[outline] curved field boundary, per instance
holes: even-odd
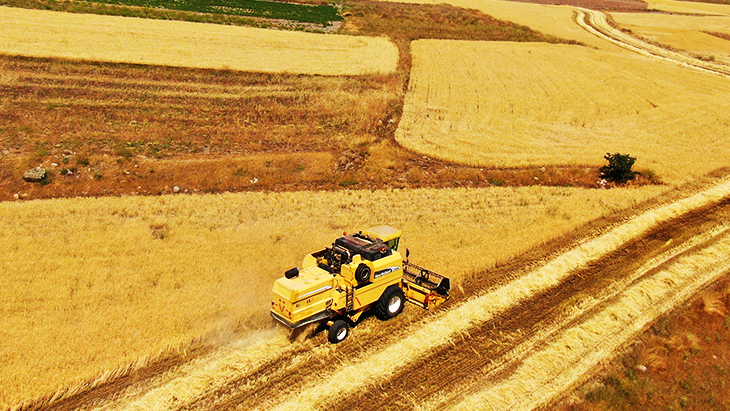
[[[395,72],[399,54],[397,47],[385,38],[332,35],[186,22],[59,12],[0,7],[0,53],[36,57],[51,57],[137,64],[236,70],[258,72],[321,75],[357,75]]]
[[[457,410],[485,409],[492,410],[528,410],[546,405],[559,394],[586,380],[589,371],[602,361],[612,357],[618,348],[643,330],[659,315],[670,310],[713,281],[730,271],[730,236],[724,235],[721,239],[695,252],[691,252],[654,274],[638,282],[627,290],[615,301],[605,307],[585,321],[566,330],[540,350],[524,359],[508,379],[468,397],[453,408]]]
[[[724,76],[730,76],[730,67],[705,61],[668,50],[664,48],[643,41],[612,27],[608,22],[608,16],[603,12],[580,8],[575,8],[576,18],[576,23],[589,32],[619,46],[646,56],[661,58],[681,65]]]
[[[284,410],[295,408],[302,410],[319,409],[343,396],[350,395],[368,385],[388,379],[401,367],[407,366],[437,347],[451,343],[460,333],[468,333],[469,328],[485,323],[504,311],[537,294],[555,286],[569,276],[571,272],[585,266],[607,255],[632,239],[665,222],[701,207],[718,202],[730,195],[730,179],[725,179],[711,188],[679,201],[649,211],[626,222],[593,239],[581,244],[522,277],[491,292],[474,298],[450,310],[422,327],[406,338],[358,361],[344,366],[329,375],[323,375],[319,382],[306,386],[303,391],[273,409]]]

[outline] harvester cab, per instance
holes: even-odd
[[[355,324],[365,311],[372,308],[379,319],[386,320],[399,315],[407,300],[427,310],[449,299],[450,283],[449,279],[404,260],[399,250],[402,231],[389,226],[380,226],[337,238],[331,246],[305,256],[301,268],[294,268],[285,272],[285,276],[274,282],[271,316],[291,329],[317,322],[325,322],[329,328],[329,340],[333,343],[341,342],[349,335],[349,326]]]

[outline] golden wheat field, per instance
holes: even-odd
[[[685,51],[704,59],[730,64],[730,41],[709,33],[719,33],[730,37],[730,16],[696,16],[648,13],[612,13],[613,20],[623,28],[631,30],[633,34],[650,41],[665,45],[678,50]]]
[[[686,14],[726,15],[730,15],[730,6],[725,4],[716,4],[700,2],[690,1],[660,0],[648,0],[647,3],[650,10],[657,10],[671,13]]]
[[[68,13],[0,7],[0,53],[37,57],[56,57],[99,61],[281,73],[333,75],[355,75],[394,72],[398,58],[398,48],[385,38],[331,35],[174,21],[152,20],[137,18]]]
[[[730,142],[725,138],[730,122],[730,81],[723,77],[706,74],[672,64],[626,53],[615,53],[567,45],[421,40],[413,43],[414,63],[402,120],[396,135],[397,142],[423,154],[453,161],[489,167],[509,167],[581,164],[600,165],[606,152],[626,152],[638,156],[637,167],[653,169],[670,182],[686,181],[725,165],[730,159]]]
[[[427,0],[404,0],[403,3],[420,4],[431,4],[444,3],[467,9],[475,9],[495,18],[526,26],[542,33],[564,39],[577,41],[590,46],[605,49],[616,49],[613,45],[602,40],[584,30],[573,22],[573,8],[568,6],[558,6],[499,0],[449,0],[445,1]]]
[[[412,251],[412,260],[458,280],[475,270],[487,268],[599,216],[632,206],[663,191],[665,187],[588,191],[577,188],[513,188],[317,193],[312,192],[227,194],[210,196],[178,196],[48,200],[23,203],[0,203],[0,217],[4,252],[0,257],[3,314],[0,353],[3,359],[0,406],[52,391],[58,386],[90,378],[143,357],[153,355],[171,345],[182,344],[211,330],[224,330],[243,321],[269,323],[266,314],[271,284],[283,271],[297,265],[313,246],[326,246],[340,233],[386,222],[404,229],[404,245]]]
[[[651,210],[597,237],[583,243],[551,260],[542,266],[503,286],[482,295],[476,296],[450,310],[400,341],[371,356],[365,356],[327,376],[323,376],[296,396],[277,406],[275,410],[299,409],[304,410],[318,409],[324,401],[332,401],[335,396],[345,395],[393,372],[392,363],[405,364],[414,361],[435,347],[452,343],[453,334],[466,333],[476,324],[487,322],[508,307],[517,305],[544,290],[557,285],[573,271],[599,259],[663,221],[668,221],[694,208],[718,201],[730,194],[730,180],[726,180],[705,191],[677,202]],[[650,306],[663,294],[674,291],[674,284],[684,277],[690,277],[694,274],[692,264],[696,261],[693,256],[685,266],[678,270],[679,274],[671,272],[648,287],[637,286],[633,294],[641,295],[643,305]],[[507,402],[529,398],[532,388],[535,395],[557,392],[541,390],[534,385],[520,391],[521,385],[518,377],[517,382],[507,386],[513,391],[494,399]],[[730,262],[722,254],[730,249],[730,238],[725,238],[723,243],[709,253],[707,265],[722,261],[723,270],[712,275],[717,276],[730,268]],[[461,409],[492,409],[490,403],[478,393],[477,401]],[[552,356],[549,362],[543,359],[542,368],[547,364],[553,363],[565,366],[560,356]],[[551,381],[550,373],[534,372],[539,367],[531,367],[535,377]],[[548,348],[565,351],[565,344],[557,343]],[[526,409],[532,409],[536,403],[528,401]],[[605,338],[608,333],[602,332],[596,339]],[[696,286],[696,281],[689,279],[688,283]],[[498,406],[494,409],[514,409],[507,406],[502,408]],[[631,311],[622,315],[632,317]],[[619,310],[626,310],[620,303]],[[598,323],[606,321],[599,318]]]

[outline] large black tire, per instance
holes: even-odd
[[[335,344],[339,343],[343,341],[348,337],[349,333],[349,326],[346,321],[340,320],[336,320],[329,329],[328,335],[328,339],[330,343]]]
[[[403,311],[406,300],[404,293],[397,285],[390,285],[384,292],[376,304],[375,313],[378,318],[385,321],[397,316]]]
[[[370,280],[371,274],[371,270],[366,264],[362,263],[357,267],[355,274],[355,279],[360,283],[364,283]]]

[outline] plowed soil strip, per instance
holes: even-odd
[[[487,379],[492,380],[504,374],[509,374],[522,359],[554,334],[572,326],[598,307],[603,306],[637,281],[656,272],[657,268],[673,260],[679,255],[710,241],[718,236],[727,235],[728,226],[720,226],[697,235],[698,230],[707,230],[699,223],[715,216],[702,210],[672,226],[666,224],[644,237],[632,242],[601,261],[575,273],[572,277],[554,290],[543,293],[505,312],[493,321],[467,332],[463,340],[452,346],[445,346],[412,366],[402,370],[378,390],[365,392],[337,403],[335,409],[353,409],[365,404],[370,408],[390,408],[407,402],[409,398],[421,398],[419,405],[433,409],[457,402],[463,391]],[[730,214],[730,203],[724,207]]]
[[[551,399],[580,382],[585,381],[587,373],[601,361],[610,357],[624,343],[647,327],[649,323],[662,313],[670,310],[713,281],[730,271],[730,237],[726,236],[700,250],[689,253],[655,274],[641,281],[622,294],[618,299],[584,322],[567,330],[546,345],[542,350],[527,357],[508,378],[468,397],[454,408],[458,410],[488,409],[495,410],[528,410],[547,404]]]
[[[582,269],[614,252],[637,237],[641,237],[660,224],[671,220],[691,211],[720,201],[730,193],[730,180],[724,180],[713,187],[693,196],[647,212],[559,256],[540,268],[490,293],[470,300],[422,326],[397,343],[383,348],[347,365],[328,375],[323,375],[314,383],[308,383],[297,396],[289,396],[288,400],[274,409],[316,409],[338,401],[371,385],[387,381],[397,373],[400,367],[409,367],[433,350],[448,344],[454,344],[463,333],[494,319],[507,310],[517,307],[542,294],[548,295],[554,292],[554,288],[570,277],[573,271]],[[256,407],[259,403],[248,403],[247,407]],[[443,370],[439,370],[439,375],[449,375]]]

